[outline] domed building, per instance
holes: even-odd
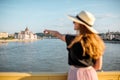
[[[37,39],[37,35],[29,30],[27,26],[25,30],[18,33],[15,33],[14,38],[15,36],[15,40],[16,39],[29,40],[32,40]]]

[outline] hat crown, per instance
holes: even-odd
[[[85,27],[93,33],[97,33],[95,34],[99,33],[92,27],[95,21],[95,17],[89,12],[85,11],[81,11],[77,16],[70,16],[69,14],[68,18],[71,19],[71,20],[81,24],[85,25]]]
[[[81,11],[77,16],[79,16],[79,18],[80,18],[84,21],[90,25],[93,25],[95,21],[95,17],[89,12],[85,11]]]

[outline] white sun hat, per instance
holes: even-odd
[[[82,11],[76,16],[74,16],[68,15],[68,18],[71,19],[71,20],[81,24],[85,25],[85,27],[93,33],[99,33],[92,27],[95,21],[95,18],[90,12],[86,11]]]

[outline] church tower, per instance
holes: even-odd
[[[28,27],[26,27],[25,31],[29,31]]]

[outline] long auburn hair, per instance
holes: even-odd
[[[84,31],[84,35],[83,33],[78,34],[68,47],[69,48],[71,48],[75,43],[80,42],[82,46],[83,50],[83,56],[87,55],[85,54],[90,54],[88,55],[94,59],[97,59],[101,56],[103,55],[105,47],[103,40],[101,39],[99,35],[96,34],[89,31],[84,25],[80,25],[80,28],[84,29],[81,31]]]

